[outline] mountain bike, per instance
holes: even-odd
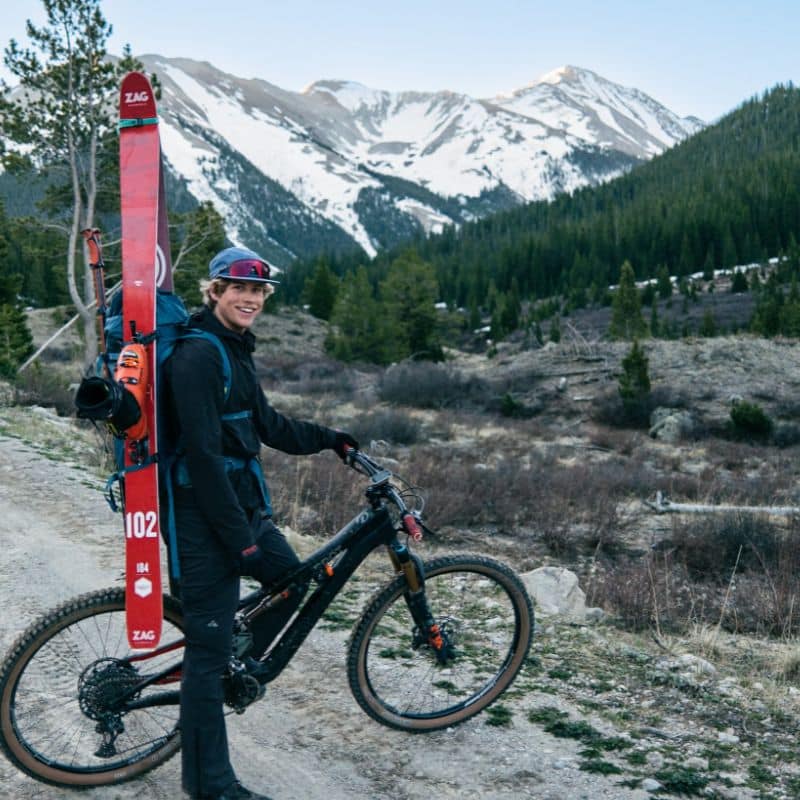
[[[377,722],[408,732],[432,731],[462,723],[490,705],[510,686],[526,659],[533,633],[533,608],[523,583],[509,567],[483,555],[446,555],[424,562],[411,548],[428,529],[422,519],[423,500],[418,492],[364,453],[350,449],[346,463],[369,478],[366,507],[328,541],[277,584],[243,595],[236,617],[233,653],[224,677],[226,705],[239,714],[264,694],[265,685],[281,673],[335,598],[371,552],[385,547],[395,576],[370,599],[351,632],[347,649],[347,682],[358,705]],[[183,648],[181,606],[173,596],[165,595],[163,644],[150,651],[130,651],[125,632],[124,587],[104,589],[79,596],[44,614],[19,637],[0,667],[0,747],[16,766],[41,782],[70,787],[98,786],[128,781],[162,764],[180,749],[179,688]],[[263,656],[258,681],[247,670],[244,660],[252,641],[249,625],[259,615],[299,593],[305,594],[300,606]]]

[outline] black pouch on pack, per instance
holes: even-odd
[[[141,411],[135,397],[119,382],[96,376],[82,379],[76,394],[75,403],[78,417],[108,423],[117,431],[124,431],[137,423],[141,416]]]

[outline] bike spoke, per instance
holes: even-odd
[[[114,698],[115,693],[126,691],[136,673],[122,661],[129,653],[125,628],[124,609],[92,615],[65,628],[54,635],[31,658],[18,683],[14,711],[14,726],[26,747],[44,761],[64,768],[84,771],[113,769],[115,764],[124,764],[163,745],[176,730],[178,705],[140,709],[110,718],[113,746],[107,758],[95,754],[103,742],[102,723],[86,715],[81,703],[81,681],[95,681],[97,687],[87,702],[102,705],[104,697]],[[152,664],[148,660],[137,662],[137,668],[146,662],[148,670],[169,662],[175,655],[155,655]],[[97,672],[87,672],[93,664],[98,664]],[[154,687],[147,687],[145,693],[159,691]]]
[[[484,558],[444,558],[440,561],[447,568],[426,572],[424,588],[427,607],[440,630],[445,649],[437,651],[428,640],[428,632],[417,631],[404,593],[405,585],[402,580],[382,593],[365,616],[358,635],[360,646],[352,652],[350,677],[356,698],[370,715],[395,727],[415,729],[435,729],[441,720],[461,721],[491,702],[510,682],[518,670],[529,643],[531,618],[529,602],[512,573],[501,565]]]

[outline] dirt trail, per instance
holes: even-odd
[[[242,782],[279,800],[424,800],[434,797],[462,800],[572,800],[608,798],[642,800],[648,793],[621,787],[610,779],[579,771],[579,742],[553,738],[519,715],[510,726],[487,726],[485,714],[455,729],[424,735],[412,735],[390,730],[368,719],[357,707],[348,690],[345,672],[345,633],[316,630],[287,670],[269,688],[266,699],[242,716],[229,716],[229,732],[233,761]],[[19,440],[0,436],[0,649],[4,654],[17,634],[40,613],[78,593],[122,582],[122,528],[101,497],[100,484],[76,464],[52,461]],[[80,795],[88,800],[175,800],[181,797],[178,757],[146,777],[127,784],[86,791]],[[76,792],[50,787],[29,779],[0,757],[0,798],[61,800],[76,797]]]

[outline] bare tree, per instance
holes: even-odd
[[[114,64],[107,58],[106,43],[113,29],[101,12],[98,0],[42,0],[48,20],[39,28],[28,19],[26,31],[30,43],[22,48],[13,38],[4,51],[4,64],[20,83],[12,90],[3,80],[0,104],[0,128],[5,144],[2,158],[5,168],[21,170],[37,169],[49,178],[49,186],[44,205],[56,218],[68,241],[66,270],[70,297],[83,322],[87,366],[95,360],[97,349],[93,314],[89,305],[93,296],[91,272],[80,234],[81,229],[94,227],[98,198],[101,191],[99,161],[103,147],[112,146],[115,139],[116,93],[121,74],[136,66],[127,47],[122,61]]]

